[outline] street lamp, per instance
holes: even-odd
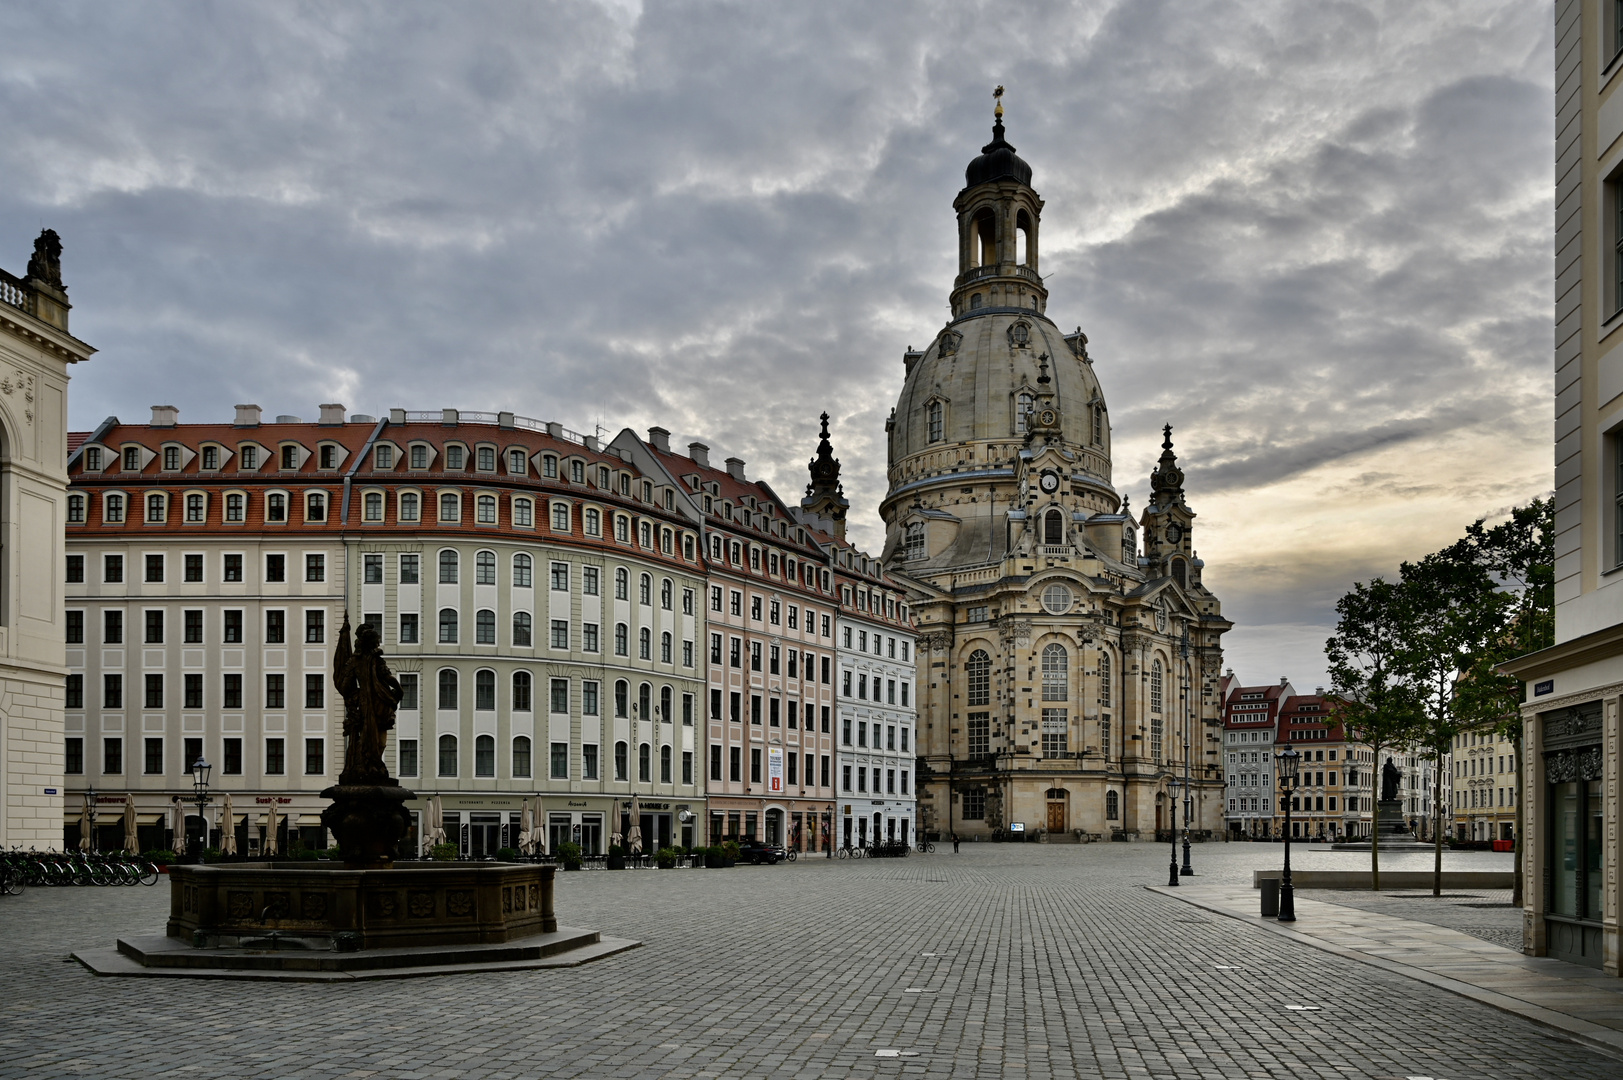
[[[1189,644],[1188,634],[1185,626],[1180,642],[1183,720],[1184,780],[1183,786],[1184,806],[1183,864],[1180,872],[1182,876],[1192,876],[1193,872],[1190,860],[1190,844],[1189,833],[1192,814],[1191,752],[1191,736],[1190,697],[1191,685],[1188,662]]]
[[[1292,746],[1275,756],[1279,763],[1277,771],[1285,813],[1284,842],[1284,859],[1280,890],[1278,921],[1295,922],[1294,901],[1290,862],[1291,824],[1291,800],[1299,783],[1300,754]]]
[[[85,795],[88,805],[90,830],[87,850],[94,854],[97,850],[97,815],[98,811],[97,800],[97,793],[92,783],[88,788]]]
[[[209,801],[208,790],[208,783],[211,766],[201,754],[191,767],[194,785],[194,799],[198,806],[198,816],[202,833],[197,854],[198,863],[202,863],[202,849],[207,847],[208,830],[204,814],[206,805]]]
[[[1179,782],[1175,775],[1168,782],[1167,800],[1171,815],[1171,827],[1170,834],[1171,846],[1169,880],[1168,885],[1175,887],[1180,885],[1179,878],[1178,854],[1177,819],[1177,791]]]

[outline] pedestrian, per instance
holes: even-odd
[[[953,851],[955,855],[959,853],[959,846],[960,840],[958,834],[954,831],[952,835]]]

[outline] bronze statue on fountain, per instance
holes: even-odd
[[[351,643],[351,627],[347,610],[334,657],[334,681],[344,703],[345,758],[338,784],[320,793],[332,802],[322,813],[323,824],[335,835],[347,868],[374,869],[391,867],[396,849],[410,828],[411,817],[404,805],[415,793],[400,786],[390,774],[382,756],[402,698],[402,687],[383,658],[379,633],[374,625],[364,622]]]

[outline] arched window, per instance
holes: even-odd
[[[628,600],[629,576],[628,572],[624,567],[615,569],[615,600]]]
[[[967,683],[967,703],[970,707],[990,705],[990,657],[986,651],[977,649],[971,654],[965,668]]]
[[[601,512],[594,508],[588,508],[583,515],[583,528],[586,536],[601,536]]]
[[[1111,686],[1112,672],[1112,663],[1109,653],[1101,653],[1099,664],[1099,691],[1100,703],[1107,708],[1112,704],[1112,690]]]
[[[916,522],[906,526],[904,532],[904,558],[908,560],[917,560],[925,557],[925,528],[923,522]]]
[[[556,532],[570,532],[570,505],[561,501],[555,501],[551,503],[552,530]]]
[[[440,671],[438,675],[438,708],[442,710],[454,710],[458,708],[458,676],[456,670],[447,668]]]
[[[996,226],[993,211],[989,208],[984,208],[975,215],[971,240],[974,266],[984,266],[995,264],[998,260],[996,237]]]
[[[306,520],[312,522],[321,522],[326,520],[326,503],[325,496],[320,493],[312,493],[307,496],[307,503]]]
[[[519,588],[532,588],[532,560],[529,555],[520,553],[513,557],[513,586]]]
[[[1028,393],[1022,393],[1017,396],[1014,421],[1014,430],[1016,434],[1023,434],[1027,431],[1028,417],[1032,410],[1034,401],[1033,396]]]
[[[475,754],[475,777],[495,777],[495,742],[494,737],[488,734],[483,734],[476,737]]]
[[[1043,649],[1041,661],[1042,677],[1042,701],[1068,701],[1068,652],[1063,645],[1054,642]]]
[[[673,722],[673,688],[667,685],[661,688],[659,720],[668,724]]]
[[[651,605],[652,581],[651,575],[644,573],[639,577],[639,602],[643,605]]]
[[[639,630],[639,658],[643,660],[647,660],[651,659],[651,632],[649,628],[644,627]]]
[[[497,520],[497,501],[494,495],[479,495],[476,504],[477,522],[485,524],[495,524]]]
[[[438,744],[438,775],[442,777],[455,777],[458,773],[457,737],[451,734],[444,734],[439,737]]]
[[[146,521],[150,523],[160,523],[164,521],[166,516],[166,497],[158,493],[153,493],[147,497],[147,506]]]
[[[459,497],[453,493],[445,493],[440,496],[439,507],[439,522],[444,523],[459,523],[460,519]]]
[[[644,783],[651,783],[651,747],[647,742],[639,744],[638,757],[638,781]]]
[[[444,549],[439,552],[439,584],[454,584],[458,582],[458,555],[456,551],[451,549]]]
[[[476,584],[485,585],[496,585],[496,557],[494,551],[482,550],[476,553]]]
[[[662,580],[660,595],[662,609],[669,611],[672,610],[673,596],[673,588],[671,580],[667,578]]]
[[[475,710],[492,711],[496,708],[496,685],[495,672],[489,669],[482,669],[476,672],[476,693]]]
[[[660,752],[660,783],[672,783],[672,776],[673,753],[671,745],[662,745]]]
[[[942,441],[944,434],[943,404],[939,401],[934,401],[929,404],[927,412],[928,424],[928,441],[932,443]]]
[[[661,662],[667,664],[672,663],[672,635],[669,631],[661,633]]]
[[[1064,545],[1064,527],[1063,512],[1056,508],[1047,511],[1044,516],[1044,527],[1043,544],[1048,545]]]
[[[638,719],[649,720],[653,718],[651,709],[652,689],[649,683],[639,683],[638,702]]]
[[[625,680],[617,680],[614,685],[615,705],[615,717],[624,718],[629,716],[629,683]]]
[[[496,467],[495,460],[495,450],[490,447],[478,447],[477,452],[477,468],[482,471],[494,471]]]
[[[1183,559],[1174,559],[1172,562],[1172,576],[1175,582],[1181,587],[1187,587],[1187,575],[1186,564]]]
[[[614,636],[615,654],[619,656],[629,656],[628,627],[623,623],[617,623],[615,627]]]
[[[515,612],[513,619],[513,646],[518,647],[532,647],[532,619],[529,612]]]
[[[516,736],[513,742],[512,775],[516,778],[526,778],[531,776],[531,739],[526,736]]]
[[[977,292],[971,295],[969,305],[972,310],[977,309],[983,306],[984,300],[983,295]]]
[[[364,521],[380,522],[384,519],[383,504],[383,494],[379,492],[367,492],[364,498]]]
[[[512,675],[512,711],[519,712],[530,712],[532,708],[532,681],[530,673],[525,671],[518,671]]]
[[[533,526],[533,503],[531,499],[515,497],[512,501],[512,517],[514,526],[529,528]]]
[[[110,523],[122,523],[124,519],[124,496],[117,494],[108,494],[105,499],[104,514],[105,520]],[[280,498],[278,495],[271,498]]]
[[[1163,667],[1160,659],[1154,659],[1152,663],[1150,675],[1150,707],[1152,712],[1161,712],[1163,705]]]
[[[439,642],[443,644],[456,644],[458,640],[458,611],[453,608],[445,608],[440,610],[439,617]]]
[[[191,493],[186,496],[186,522],[200,523],[204,521],[205,502],[203,494]]]
[[[1119,794],[1113,790],[1106,793],[1106,818],[1109,820],[1119,820]]]
[[[487,645],[496,645],[495,612],[490,609],[480,609],[476,614],[476,644]]]
[[[418,521],[420,517],[420,502],[418,494],[411,492],[403,492],[398,497],[399,519],[403,521]]]
[[[1021,265],[1035,268],[1034,255],[1034,246],[1035,232],[1031,218],[1023,208],[1016,215],[1016,262]]]
[[[83,494],[71,494],[68,499],[68,515],[67,519],[69,523],[84,523],[86,519],[86,500]]]
[[[614,760],[615,780],[624,781],[628,779],[628,744],[624,741],[616,741],[614,749]]]

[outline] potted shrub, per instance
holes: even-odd
[[[618,845],[611,845],[608,850],[607,865],[608,870],[623,870],[627,868],[624,848]]]
[[[565,871],[581,871],[583,861],[581,846],[575,843],[566,841],[558,844],[556,848],[555,855],[562,864]]]
[[[430,851],[431,858],[437,861],[456,861],[459,853],[458,846],[453,843],[434,844]]]
[[[496,854],[496,858],[500,861],[512,862],[517,861],[519,853],[516,848],[508,847],[501,847]]]
[[[734,867],[741,856],[741,848],[737,842],[729,840],[720,845],[723,858],[723,867]]]
[[[678,853],[674,848],[667,847],[659,849],[655,855],[657,869],[664,870],[676,868]]]

